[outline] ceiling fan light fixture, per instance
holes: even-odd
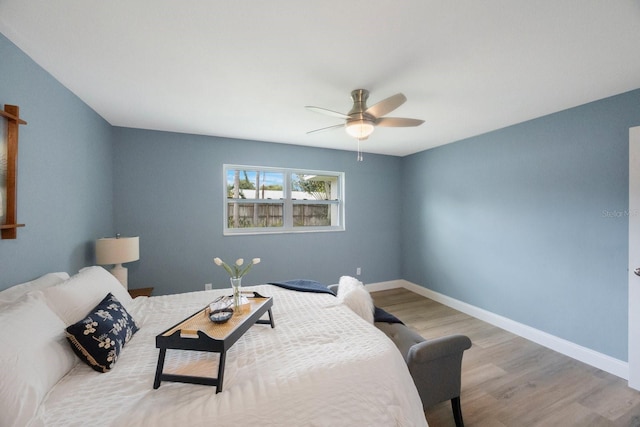
[[[347,122],[345,128],[346,132],[351,136],[359,140],[365,139],[372,133],[374,129],[374,125],[369,121],[362,119]]]

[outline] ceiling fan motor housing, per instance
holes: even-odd
[[[361,122],[363,125],[368,124],[374,127],[376,119],[373,115],[366,113],[367,108],[366,102],[369,96],[369,91],[365,89],[356,89],[351,92],[351,97],[353,102],[353,106],[347,114],[350,118],[346,120],[347,124],[355,122]]]

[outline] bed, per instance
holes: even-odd
[[[207,305],[218,296],[230,293],[227,289],[131,299],[114,277],[100,267],[90,267],[69,278],[65,273],[53,273],[0,293],[0,426],[175,426],[179,425],[200,426],[427,426],[422,405],[403,358],[393,343],[380,331],[333,295],[294,291],[271,285],[262,285],[246,288],[273,298],[274,328],[255,324],[227,353],[223,392],[216,394],[215,387],[164,381],[155,391],[153,385],[158,355],[155,336]],[[120,303],[137,329],[121,349],[115,362],[105,374],[80,359],[65,336],[64,329],[87,316],[109,293]],[[210,376],[217,371],[218,354],[189,351],[167,350],[164,372]]]

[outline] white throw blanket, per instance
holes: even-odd
[[[101,375],[81,362],[53,388],[41,406],[37,417],[31,425],[62,426],[308,426],[426,426],[422,405],[405,363],[396,347],[384,334],[352,312],[331,295],[289,291],[268,284],[247,288],[274,299],[273,310],[275,329],[267,325],[254,325],[227,353],[223,392],[216,394],[215,387],[169,382],[163,382],[158,390],[152,389],[158,354],[155,344],[155,336],[202,308],[216,297],[230,291],[217,290],[135,299],[131,314],[141,328],[126,346],[112,371]],[[216,376],[218,357],[216,353],[168,350],[164,372]]]

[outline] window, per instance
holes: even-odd
[[[225,200],[224,235],[243,234],[300,232],[335,231],[344,230],[344,174],[339,172],[316,171],[236,165],[224,165],[224,196]]]

